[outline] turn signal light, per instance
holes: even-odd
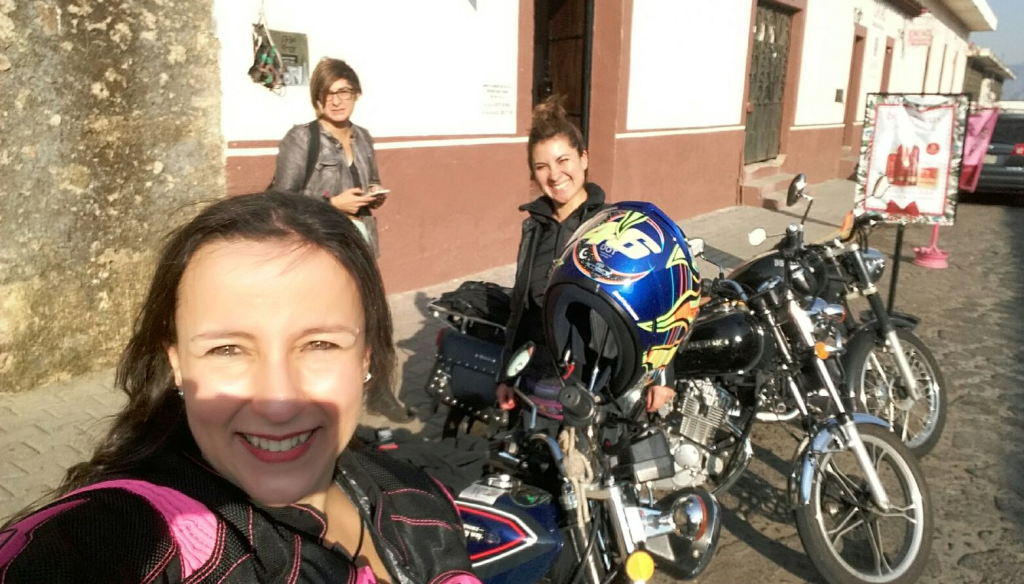
[[[639,550],[628,556],[625,563],[625,573],[628,579],[634,583],[641,583],[649,581],[653,576],[655,572],[655,565],[652,557],[647,551]]]
[[[817,342],[814,347],[815,353],[819,359],[824,360],[828,358],[829,354],[827,345],[823,342]]]

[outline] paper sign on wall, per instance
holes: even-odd
[[[908,46],[928,46],[932,44],[933,38],[933,33],[931,29],[909,29],[907,33],[906,41]]]
[[[968,100],[968,95],[868,94],[865,121],[857,178],[858,186],[855,204],[858,211],[880,211],[887,214],[890,222],[902,222],[953,225],[963,151]]]

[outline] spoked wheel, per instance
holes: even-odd
[[[829,583],[914,583],[923,571],[929,557],[933,533],[931,504],[923,474],[916,459],[906,446],[884,427],[861,423],[857,428],[889,498],[890,509],[884,512],[873,503],[862,470],[853,453],[847,450],[826,453],[820,456],[809,503],[796,509],[796,521],[799,534],[807,553],[821,574]]]
[[[899,329],[897,333],[902,349],[915,376],[921,399],[911,402],[901,381],[901,374],[891,347],[886,346],[874,333],[860,342],[852,343],[847,358],[847,369],[850,384],[857,401],[857,409],[887,420],[901,440],[908,445],[916,456],[924,456],[934,448],[944,427],[947,407],[948,389],[936,360],[922,340],[909,330]]]

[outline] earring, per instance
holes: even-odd
[[[179,397],[183,398],[184,393],[180,386],[176,386],[176,391]]]
[[[371,379],[372,378],[372,374],[371,372],[367,372],[365,377],[364,379],[364,383],[368,383]]]

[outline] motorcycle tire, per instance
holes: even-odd
[[[884,400],[878,400],[876,389],[883,389],[901,376],[895,360],[874,330],[863,332],[851,340],[845,360],[844,368],[847,376],[847,395],[854,396],[853,402],[856,410],[880,417],[890,423],[895,434],[903,439],[918,458],[927,455],[936,445],[943,431],[947,414],[949,389],[939,366],[931,351],[917,335],[906,329],[897,329],[896,333],[911,367],[915,370],[922,399],[904,411]],[[914,419],[910,419],[913,412],[920,412]]]
[[[933,535],[932,504],[919,462],[906,445],[884,427],[871,424],[858,424],[857,428],[876,469],[888,462],[887,467],[877,470],[891,503],[890,512],[882,514],[873,505],[854,454],[846,449],[820,455],[812,486],[809,504],[798,506],[795,511],[797,530],[807,554],[826,581],[833,584],[905,584],[917,581],[925,569],[930,553]],[[887,555],[886,543],[900,541],[900,549]],[[906,530],[902,538],[891,535],[899,535],[903,522]],[[833,529],[828,526],[833,523],[839,524]]]

